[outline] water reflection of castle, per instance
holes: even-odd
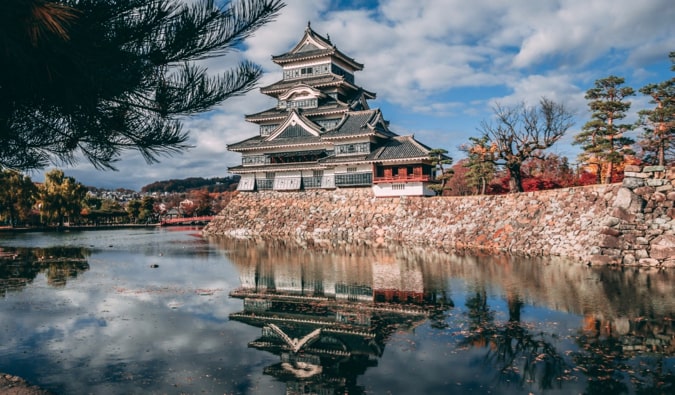
[[[240,271],[241,287],[231,292],[231,296],[243,299],[244,310],[230,315],[231,319],[261,328],[261,337],[249,343],[251,347],[278,355],[281,362],[264,368],[264,373],[271,375],[286,383],[288,394],[313,393],[327,394],[336,393],[362,393],[364,389],[357,385],[357,378],[370,367],[376,366],[390,335],[396,330],[409,330],[451,306],[451,302],[445,298],[441,288],[432,288],[423,273],[422,267],[393,261],[330,255],[323,255],[321,264],[299,255],[296,260],[280,259],[239,260],[235,262]]]
[[[633,377],[637,380],[675,383],[671,361],[675,353],[675,295],[672,290],[675,272],[598,268],[500,256],[449,255],[426,250],[372,249],[344,246],[328,251],[299,246],[290,241],[251,241],[220,239],[216,242],[238,269],[242,285],[231,296],[243,299],[244,311],[231,315],[232,319],[261,328],[261,336],[248,345],[278,355],[281,360],[263,371],[286,383],[288,394],[305,393],[363,392],[356,379],[369,368],[377,365],[393,332],[412,329],[428,319],[433,327],[446,328],[455,321],[448,319],[447,310],[453,304],[446,295],[453,279],[460,279],[468,290],[456,289],[458,300],[464,296],[469,325],[465,340],[457,350],[483,349],[495,372],[511,372],[511,365],[523,371],[519,363],[529,361],[534,370],[528,378],[538,383],[557,383],[576,367],[584,371],[590,383],[623,382]],[[569,354],[559,347],[557,339],[570,333],[555,330],[531,331],[529,320],[521,321],[521,311],[529,306],[539,306],[576,315],[584,320],[572,335],[578,349]],[[506,302],[503,307],[493,302],[495,297]],[[544,354],[546,369],[538,369]],[[644,372],[635,370],[637,365],[644,366]],[[658,370],[659,363],[669,368]]]

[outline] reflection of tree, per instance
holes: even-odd
[[[627,333],[617,335],[615,331],[619,321],[611,322],[589,316],[585,318],[586,326],[576,340],[580,350],[571,355],[577,367],[587,376],[587,393],[608,394],[616,394],[631,393],[627,382],[634,384],[637,394],[651,394],[672,393],[675,389],[675,376],[670,367],[664,365],[668,355],[672,355],[674,334],[673,321],[668,319],[663,324],[654,319],[641,319],[636,322],[628,322],[628,327],[622,330]]]
[[[494,314],[487,302],[487,292],[483,286],[478,286],[473,296],[467,298],[466,304],[469,320],[469,332],[465,340],[460,343],[461,346],[487,348],[485,362],[490,365],[496,367],[500,380],[517,381],[523,384],[527,381],[537,382],[542,389],[550,389],[554,387],[561,387],[560,379],[564,374],[566,366],[563,358],[552,344],[545,338],[543,333],[536,335],[531,333],[527,325],[520,322],[520,314],[524,304],[518,295],[512,294],[507,297],[509,320],[504,323],[494,322]]]
[[[616,339],[612,338],[600,339],[593,339],[592,337],[580,336],[577,341],[582,350],[573,354],[573,359],[578,369],[584,372],[587,378],[587,393],[600,394],[618,394],[627,393],[628,389],[626,384],[622,381],[624,380],[621,370],[627,370],[625,365],[624,365],[620,342]]]
[[[68,279],[75,278],[81,273],[89,269],[89,265],[86,259],[90,252],[84,248],[66,247],[51,247],[49,248],[29,248],[3,249],[3,253],[0,259],[0,296],[4,296],[9,291],[17,291],[31,283],[39,273],[44,273],[49,285],[57,287],[65,286]]]
[[[287,290],[301,296],[337,297],[341,300],[363,300],[363,291],[374,292],[379,298],[374,302],[420,300],[437,307],[427,311],[427,323],[433,328],[465,335],[461,344],[482,355],[484,350],[486,364],[499,380],[548,388],[587,385],[588,392],[602,392],[604,388],[632,393],[674,393],[675,318],[672,309],[675,299],[672,287],[675,276],[671,271],[600,268],[557,262],[499,256],[450,255],[436,251],[407,249],[360,249],[355,245],[344,245],[344,250],[322,250],[317,247],[293,248],[293,241],[255,242],[218,243],[238,268],[243,283],[261,292]],[[532,305],[568,314],[565,323],[576,322],[579,316],[592,316],[595,334],[563,332],[523,320],[524,307]],[[457,332],[447,326],[457,322],[454,318],[448,320],[447,308],[454,304],[443,291],[448,289],[449,279],[460,279],[470,284],[477,284],[466,296],[468,330]],[[420,284],[423,293],[393,292],[389,284]],[[487,297],[500,289],[505,295],[503,303],[491,307]],[[381,286],[354,287],[354,283],[365,284],[377,278]],[[292,275],[300,275],[301,281],[291,281]],[[555,326],[547,317],[545,322]]]

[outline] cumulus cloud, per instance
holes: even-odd
[[[540,2],[517,0],[506,2],[499,0],[430,0],[330,1],[290,0],[276,21],[263,27],[245,41],[241,51],[203,62],[210,72],[221,72],[246,58],[261,65],[265,71],[261,87],[281,78],[280,67],[271,61],[271,56],[285,53],[299,40],[308,21],[318,33],[329,36],[338,48],[366,66],[356,76],[356,83],[378,94],[372,105],[389,111],[383,114],[395,125],[405,126],[404,132],[422,133],[433,141],[448,143],[447,149],[465,142],[484,118],[490,115],[490,104],[533,103],[543,96],[562,102],[577,114],[581,125],[588,119],[584,92],[598,79],[612,74],[625,77],[628,85],[638,88],[649,82],[657,82],[672,77],[667,54],[675,49],[675,9],[669,0],[634,1],[630,0],[560,0]],[[191,132],[192,150],[163,160],[159,165],[147,166],[137,154],[127,153],[119,163],[120,172],[101,174],[85,163],[64,171],[98,186],[120,185],[137,189],[155,180],[193,176],[225,176],[227,167],[239,163],[240,155],[226,151],[226,144],[255,135],[256,127],[243,121],[244,115],[261,111],[274,105],[274,101],[255,90],[242,97],[229,100],[206,114],[187,119],[184,126]]]

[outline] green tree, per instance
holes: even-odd
[[[154,216],[155,210],[154,211],[155,199],[151,196],[144,196],[141,200],[140,206],[139,219],[145,222],[151,222],[154,220]]]
[[[221,7],[215,5],[213,0],[185,1],[175,0],[4,0],[0,4],[0,62],[4,72],[0,74],[0,168],[31,169],[42,168],[51,162],[73,162],[79,152],[98,168],[111,169],[123,150],[137,149],[148,162],[157,161],[159,155],[186,150],[187,133],[182,129],[181,117],[209,110],[229,97],[240,95],[252,89],[263,73],[260,67],[246,61],[221,75],[211,76],[197,61],[223,55],[239,45],[257,29],[274,18],[285,4],[277,0],[234,0]]]
[[[640,92],[651,97],[650,103],[655,106],[651,109],[647,109],[639,111],[640,118],[638,124],[643,130],[638,143],[642,150],[643,154],[643,158],[646,162],[663,166],[668,162],[673,160],[675,153],[675,77],[657,84],[649,84],[640,89]],[[675,52],[671,52],[670,57],[673,64],[672,68],[675,72]]]
[[[436,179],[440,181],[440,184],[433,184],[428,187],[438,195],[443,195],[443,192],[446,188],[447,181],[452,178],[453,170],[445,166],[450,166],[454,160],[451,157],[447,156],[447,150],[440,148],[430,150],[429,157],[431,164],[434,168]]]
[[[460,150],[466,152],[468,157],[465,166],[468,170],[466,174],[467,183],[469,187],[473,188],[476,194],[486,194],[487,186],[494,177],[496,172],[496,167],[493,160],[493,155],[495,146],[488,146],[489,138],[485,135],[479,138],[475,137],[469,137],[470,143],[467,145],[460,146]]]
[[[484,160],[492,162],[495,166],[504,166],[509,173],[510,178],[509,182],[510,192],[523,192],[521,168],[526,159],[542,157],[543,151],[558,141],[573,124],[572,114],[562,104],[558,104],[546,98],[541,98],[538,107],[529,107],[522,104],[509,108],[498,105],[493,108],[497,123],[483,121],[479,130],[482,134],[478,139],[485,140],[485,145],[492,148],[485,155]]]
[[[85,197],[83,203],[89,210],[100,210],[102,205],[102,199],[95,196],[95,195],[88,193]]]
[[[126,206],[126,210],[128,214],[131,221],[135,223],[136,222],[137,222],[140,216],[142,204],[140,200],[136,199],[132,199],[134,200],[129,201]]]
[[[609,77],[595,81],[595,86],[587,91],[585,97],[589,101],[588,105],[591,111],[591,120],[584,125],[581,132],[575,136],[574,144],[581,145],[583,151],[579,156],[579,161],[585,164],[594,166],[597,170],[597,180],[601,181],[601,173],[605,176],[604,183],[610,183],[613,175],[615,166],[623,162],[626,155],[630,155],[634,153],[630,147],[635,141],[623,134],[633,129],[633,125],[616,123],[626,117],[626,112],[630,109],[631,103],[625,99],[630,96],[634,95],[634,89],[623,86],[625,79],[614,76]]]
[[[69,221],[79,217],[87,191],[86,187],[79,183],[72,177],[65,176],[63,170],[55,169],[45,174],[45,181],[39,191],[40,208],[41,216],[47,225],[55,223],[62,227],[65,220]]]
[[[102,200],[100,209],[104,211],[117,212],[122,210],[123,212],[123,209],[120,204],[120,203],[115,200],[111,199],[107,198],[109,199],[104,199]]]
[[[30,178],[16,171],[8,170],[2,170],[0,173],[0,217],[13,226],[15,226],[27,220],[29,216],[37,195],[37,188]]]

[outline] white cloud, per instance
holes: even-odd
[[[211,72],[221,72],[245,58],[260,64],[266,73],[261,82],[262,87],[281,78],[280,67],[271,61],[271,56],[285,53],[300,39],[308,21],[318,33],[329,36],[338,48],[366,66],[356,76],[356,83],[378,94],[374,105],[389,109],[384,115],[395,125],[405,125],[406,132],[422,131],[433,142],[448,142],[448,150],[467,140],[485,116],[490,116],[490,103],[535,103],[542,95],[561,102],[578,114],[580,124],[585,123],[586,103],[582,96],[595,80],[613,74],[625,77],[635,88],[671,77],[667,54],[675,49],[675,8],[670,0],[557,0],[533,2],[528,0],[478,0],[470,2],[458,0],[382,0],[378,2],[352,1],[351,8],[346,2],[291,0],[275,21],[263,27],[246,41],[242,52],[233,52],[224,57],[203,62]],[[126,154],[119,163],[120,173],[95,173],[91,166],[81,164],[66,172],[97,186],[114,184],[136,188],[156,180],[194,176],[224,176],[227,166],[239,163],[240,155],[225,151],[225,145],[255,135],[255,126],[244,122],[244,115],[261,111],[273,106],[274,101],[255,90],[245,96],[227,101],[213,111],[187,120],[185,126],[191,133],[192,151],[163,160],[159,165],[147,166],[137,154]]]

